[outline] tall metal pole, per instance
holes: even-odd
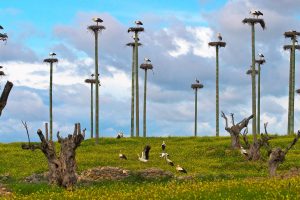
[[[147,69],[145,69],[144,85],[144,101],[143,116],[143,137],[146,137],[146,104],[147,88]]]
[[[292,38],[292,72],[293,70],[292,75],[292,83],[291,100],[292,98],[291,103],[291,124],[290,133],[294,134],[295,133],[294,130],[294,109],[295,93],[295,48],[296,36]]]
[[[257,133],[260,133],[260,87],[261,71],[261,65],[262,64],[258,63],[258,97],[257,95],[258,100],[256,101],[258,101],[257,106]]]
[[[254,22],[251,26],[251,30],[252,48],[252,72],[251,76],[252,80],[252,112],[253,116],[252,125],[252,129],[254,141],[257,141],[257,137],[256,132],[257,131],[256,126],[256,91],[255,71],[255,27]]]
[[[195,88],[195,118],[194,131],[194,135],[196,138],[197,134],[197,88]]]
[[[49,97],[49,108],[50,124],[50,141],[53,141],[53,121],[52,106],[52,90],[53,74],[53,62],[50,62],[50,82]]]
[[[135,71],[134,67],[135,69],[134,63],[135,65],[135,43],[132,47],[133,51],[132,49],[132,78],[131,95],[131,137],[134,137],[134,105],[135,99],[134,95],[135,93],[134,89],[135,85],[134,80],[135,82]]]
[[[135,31],[135,39],[134,37],[135,43],[135,54],[134,52],[135,58],[135,76],[136,98],[136,137],[139,137],[139,86],[138,69],[138,33],[139,32]]]
[[[290,63],[289,80],[289,94],[288,111],[288,123],[287,134],[291,134],[291,119],[292,121],[291,117],[292,109],[291,103],[292,101],[292,97],[293,89],[292,91],[293,85],[292,87],[293,81],[292,79],[293,75],[293,50],[291,47],[290,52]]]
[[[93,125],[93,97],[94,99],[93,95],[93,91],[94,93],[93,88],[93,83],[91,83],[91,114],[90,119],[91,117],[90,121],[91,119],[91,138],[93,138],[93,132],[94,134]]]
[[[216,49],[216,135],[218,138],[219,134],[219,47],[217,44]]]

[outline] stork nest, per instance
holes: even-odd
[[[260,60],[255,60],[255,63],[260,64],[260,65],[265,63],[266,62],[265,59],[258,59]]]
[[[265,23],[265,21],[263,19],[259,18],[245,18],[242,22],[242,23],[252,25],[252,24],[256,24],[259,23],[264,30],[266,28]]]
[[[135,46],[135,42],[129,42],[131,43],[127,43],[126,46],[129,46],[134,47]],[[142,44],[143,43],[138,43],[138,46],[141,46]]]
[[[91,25],[87,27],[87,29],[92,31],[95,32],[101,31],[105,29],[106,28],[102,25]]]
[[[95,84],[96,82],[96,80],[94,79],[86,79],[85,81],[86,83]]]
[[[197,83],[193,83],[195,84],[191,84],[191,88],[194,89],[200,89],[204,87],[203,84]]]
[[[226,46],[226,42],[218,41],[216,42],[209,42],[208,45],[211,46],[225,47]]]
[[[248,69],[250,70],[247,70],[246,74],[249,75],[253,74],[252,73],[252,69]],[[255,70],[255,74],[257,75],[258,74],[258,70]]]
[[[52,63],[58,62],[58,59],[56,58],[48,58],[43,60],[45,61],[43,62]]]
[[[144,30],[144,28],[142,27],[131,27],[128,29],[128,33],[131,32],[143,32]]]
[[[148,63],[144,63],[140,65],[140,68],[145,70],[149,70],[153,69],[153,68],[152,64]]]
[[[284,45],[283,49],[286,50],[292,49],[293,45]],[[295,45],[295,49],[296,49],[300,50],[300,45]]]
[[[5,76],[5,73],[2,71],[0,71],[0,76]]]
[[[297,88],[296,93],[300,94],[300,89],[298,89]]]
[[[3,39],[7,39],[8,38],[7,34],[4,34],[0,33],[0,38]]]
[[[285,38],[295,38],[296,36],[300,36],[300,32],[294,31],[288,31],[284,33]]]

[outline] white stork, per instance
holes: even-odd
[[[176,169],[177,171],[183,173],[187,173],[187,171],[183,168],[178,165],[177,164]]]
[[[104,21],[102,19],[98,17],[95,17],[91,19],[95,22],[96,22],[97,26],[99,24],[97,23],[102,23]]]
[[[140,21],[138,20],[137,20],[134,22],[137,26],[140,26],[144,24]]]
[[[174,166],[174,165],[173,161],[172,161],[166,157],[165,156],[166,161],[169,165]]]
[[[165,151],[166,145],[164,140],[161,146],[162,147],[162,151]]]
[[[145,157],[144,153],[143,151],[141,156],[140,158],[139,154],[137,154],[138,156],[139,161],[144,162],[148,162],[147,158],[146,160]]]
[[[264,58],[264,55],[261,53],[260,53],[257,55],[261,58]]]
[[[162,153],[160,153],[160,158],[164,158],[169,156],[169,154],[164,152]]]
[[[261,11],[257,10],[253,10],[249,12],[254,18],[256,15],[257,19],[260,15],[263,16],[263,13]]]
[[[148,58],[144,58],[144,59],[146,63],[151,63],[151,60]]]
[[[52,52],[51,52],[48,54],[52,57],[56,56],[56,53]]]
[[[246,155],[244,156],[248,156],[248,152],[241,146],[240,150],[241,154]]]
[[[119,158],[122,159],[127,160],[127,158],[125,154],[119,153]]]
[[[220,33],[218,33],[217,36],[218,40],[221,41],[222,41],[222,37]]]

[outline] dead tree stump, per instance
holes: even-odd
[[[271,152],[271,149],[269,145],[269,140],[273,138],[269,136],[267,130],[267,124],[269,123],[264,123],[264,125],[265,133],[261,133],[259,139],[253,142],[253,144],[249,144],[246,130],[243,134],[243,138],[246,145],[246,148],[249,148],[248,152],[246,155],[247,159],[250,160],[256,161],[261,159],[261,155],[260,151],[261,147],[265,147],[268,153],[268,156]]]
[[[7,82],[1,95],[0,100],[0,117],[2,113],[2,112],[5,107],[7,103],[8,97],[13,86],[13,83],[8,81]]]
[[[74,133],[69,135],[65,138],[60,137],[59,132],[57,133],[58,143],[61,143],[60,153],[58,157],[55,151],[55,145],[53,141],[47,141],[44,136],[40,128],[37,133],[41,141],[41,144],[22,144],[22,148],[31,150],[40,149],[48,160],[48,165],[49,169],[48,180],[50,184],[56,184],[63,187],[67,188],[71,188],[77,182],[76,167],[77,169],[76,160],[76,149],[81,143],[84,139],[85,135],[85,129],[82,133],[78,133],[78,125],[75,125]]]
[[[225,120],[225,129],[229,134],[230,132],[231,140],[231,145],[233,149],[240,149],[241,145],[240,144],[240,136],[242,129],[246,128],[249,122],[253,117],[253,115],[249,116],[249,117],[244,119],[237,124],[234,123],[234,118],[233,114],[231,114],[232,120],[232,125],[230,128],[228,125],[228,120],[226,116],[222,110],[222,115],[221,115]]]
[[[296,136],[292,142],[283,150],[282,149],[278,147],[273,149],[269,157],[268,165],[269,167],[269,174],[270,176],[274,176],[276,175],[276,171],[279,165],[280,164],[284,162],[285,158],[285,157],[288,152],[297,142],[300,136],[300,132],[298,129],[298,132]]]

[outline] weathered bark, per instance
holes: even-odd
[[[269,140],[272,138],[268,135],[267,130],[267,124],[269,123],[264,123],[264,127],[265,131],[264,135],[263,133],[260,134],[260,138],[253,142],[254,143],[249,145],[248,139],[246,133],[243,134],[243,138],[245,142],[246,146],[246,148],[249,147],[249,150],[247,155],[247,159],[250,160],[256,161],[260,159],[261,159],[260,149],[264,146],[268,152],[269,153],[270,151]]]
[[[222,110],[222,115],[221,115],[225,120],[226,125],[225,129],[229,134],[230,132],[231,140],[231,144],[232,148],[236,149],[240,149],[241,145],[240,144],[240,136],[242,129],[246,128],[247,127],[250,120],[251,119],[253,118],[253,115],[249,116],[249,117],[244,119],[237,124],[234,124],[234,119],[233,114],[231,114],[232,118],[233,124],[230,128],[228,125],[228,120],[226,116]]]
[[[85,135],[85,130],[80,134],[80,124],[75,124],[74,134],[70,134],[65,138],[60,137],[59,132],[57,133],[58,143],[61,143],[60,153],[58,157],[55,150],[55,144],[51,141],[47,141],[44,136],[40,128],[37,132],[42,144],[23,144],[22,147],[24,149],[30,149],[32,150],[39,149],[43,152],[46,157],[48,161],[48,165],[49,169],[48,179],[50,184],[56,184],[63,187],[67,188],[71,188],[77,182],[76,169],[77,167],[75,158],[76,156],[76,149],[81,143],[84,139]]]
[[[269,174],[270,176],[274,176],[276,175],[276,171],[279,165],[280,164],[284,162],[285,158],[285,157],[288,152],[297,142],[300,137],[300,132],[298,129],[298,132],[296,136],[292,142],[285,148],[287,149],[282,150],[282,149],[278,147],[273,149],[269,157],[268,166],[269,164]]]
[[[7,103],[8,97],[13,86],[13,83],[8,81],[7,82],[1,95],[0,100],[0,117],[2,113],[2,112],[5,107]]]

